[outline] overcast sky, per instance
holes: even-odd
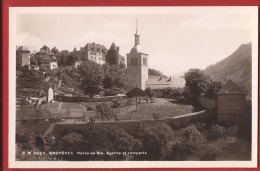
[[[26,46],[31,51],[38,51],[44,44],[51,48],[55,46],[60,50],[67,50],[72,51],[75,47],[79,49],[88,43],[93,42],[105,45],[108,49],[113,42],[120,47],[120,55],[126,56],[134,45],[134,36],[136,28],[136,19],[138,19],[138,32],[140,35],[140,42],[145,52],[149,54],[149,67],[160,70],[167,75],[173,75],[181,72],[186,71],[190,68],[198,68],[203,69],[209,65],[221,60],[228,56],[238,48],[242,44],[248,43],[252,41],[252,18],[248,9],[244,10],[240,8],[194,8],[184,8],[172,8],[163,12],[158,12],[152,8],[127,8],[127,11],[122,8],[116,8],[121,10],[115,13],[116,9],[101,8],[103,10],[90,10],[86,13],[74,12],[70,10],[59,12],[48,12],[44,9],[38,13],[34,12],[28,13],[25,11],[16,16],[16,46]]]

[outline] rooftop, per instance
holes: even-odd
[[[240,87],[236,84],[235,84],[230,78],[219,91],[217,94],[245,94]]]
[[[16,51],[29,52],[30,52],[28,49],[23,46],[18,46],[20,47],[17,47]]]
[[[185,85],[185,80],[182,78],[173,78],[169,77],[155,76],[149,76],[147,81],[146,82],[145,87],[150,87],[152,89],[161,89],[169,87],[176,88],[180,87],[184,87]]]

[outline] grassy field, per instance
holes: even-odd
[[[138,104],[138,108],[136,111],[136,107],[134,101],[133,102],[131,106],[127,106],[115,108],[113,108],[115,114],[118,120],[133,120],[150,119],[154,119],[155,114],[158,118],[167,117],[171,117],[198,111],[195,107],[189,104],[185,104],[175,103],[168,101],[162,98],[158,99],[155,99],[157,100],[153,103],[144,103]],[[85,111],[84,107],[82,105],[85,105],[90,107],[94,110],[89,110],[88,112],[88,116],[93,117],[97,120],[101,120],[100,116],[94,111],[98,103],[94,102],[86,103],[80,103],[83,104],[78,103],[56,102],[52,103],[43,105],[43,108],[45,108],[49,110],[54,113],[58,113],[61,112],[61,114],[65,117],[78,117],[83,116],[83,115]],[[111,117],[110,121],[111,120],[115,120],[115,117]],[[109,103],[111,102],[107,102],[105,103]]]
[[[131,112],[131,116],[129,119],[133,120],[148,119],[154,119],[154,115],[156,115],[160,118],[165,117],[171,117],[180,115],[188,113],[195,112],[196,111],[194,107],[191,105],[185,104],[175,104],[161,99],[157,101],[159,102],[152,103],[148,103],[138,104],[138,110],[135,110]]]
[[[55,113],[61,113],[63,117],[82,117],[85,111],[85,108],[79,104],[77,103],[58,102],[54,102],[56,103],[50,103],[43,105],[43,108],[48,109],[50,112]]]

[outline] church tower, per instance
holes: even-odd
[[[138,20],[136,23],[136,32],[134,36],[135,36],[135,42],[134,46],[131,50],[130,53],[126,54],[127,56],[127,90],[128,92],[132,90],[133,88],[138,87],[143,90],[145,90],[145,84],[148,79],[148,54],[145,53],[140,45],[140,35],[138,35]]]

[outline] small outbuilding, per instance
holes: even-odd
[[[217,94],[216,101],[217,117],[217,121],[220,122],[230,122],[241,123],[241,121],[243,121],[246,116],[246,93],[243,92],[240,87],[231,80],[229,79],[226,83],[219,91]]]

